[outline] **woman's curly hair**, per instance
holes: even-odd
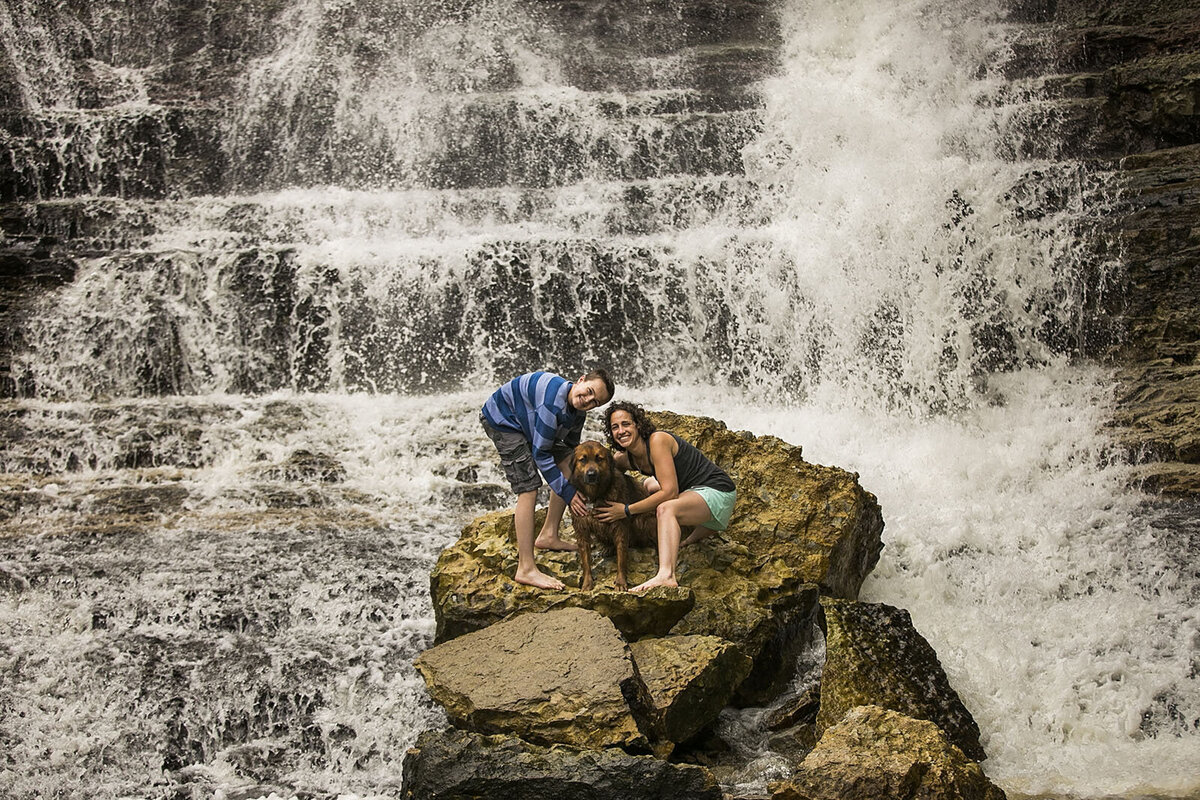
[[[611,417],[615,411],[626,411],[632,418],[639,436],[648,442],[650,435],[656,431],[656,426],[647,416],[645,411],[640,405],[628,402],[618,401],[610,404],[605,411],[605,432],[610,448],[617,451],[625,450],[617,444],[613,437],[611,427]]]

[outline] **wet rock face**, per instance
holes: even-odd
[[[1194,300],[1200,295],[1200,150],[1200,143],[1128,156],[1121,161],[1124,195],[1115,221],[1128,271],[1125,317],[1128,339],[1120,355],[1120,392],[1116,420],[1119,437],[1140,462],[1139,474],[1148,490],[1176,496],[1200,496],[1200,361],[1200,312]],[[1191,88],[1191,95],[1200,98],[1200,77]],[[1200,76],[1200,58],[1192,72]],[[1193,119],[1200,120],[1200,111],[1193,110]]]
[[[772,800],[875,800],[879,798],[905,798],[912,800],[1004,800],[1005,793],[988,780],[977,763],[970,761],[936,725],[875,706],[862,706],[854,709],[837,725],[828,730],[790,780],[773,786]]]
[[[491,353],[497,374],[518,374],[531,363],[625,362],[642,381],[674,362],[645,352],[615,307],[644,320],[656,310],[630,278],[648,267],[665,274],[668,292],[692,278],[651,247],[611,240],[610,235],[652,233],[748,206],[757,193],[743,175],[742,152],[760,128],[761,102],[754,85],[777,65],[778,21],[770,3],[678,0],[650,3],[414,3],[403,0],[312,6],[286,0],[151,0],[51,3],[13,0],[0,73],[0,397],[151,394],[262,393],[278,389],[402,392],[456,390],[475,367],[466,340]],[[558,188],[582,181],[610,182],[603,234],[501,237],[493,230],[460,253],[421,264],[421,279],[399,279],[383,293],[334,268],[297,271],[288,250],[298,239],[279,210],[230,197],[287,188],[337,185],[351,190],[428,190],[435,216],[523,220],[553,210]],[[104,322],[85,345],[86,361],[109,359],[73,388],[57,387],[20,359],[41,342],[39,301],[96,273],[120,274],[111,291],[145,281],[149,323]],[[230,210],[192,248],[153,242],[156,233],[174,240],[176,222],[189,231],[215,198],[230,198]],[[221,273],[220,301],[168,307],[174,284]],[[525,73],[542,61],[572,97],[530,102],[522,88],[543,82]],[[220,339],[251,357],[222,352],[208,361],[194,336],[232,322]],[[664,336],[690,336],[689,321],[663,319]],[[445,269],[463,280],[428,279],[430,266]],[[547,277],[546,264],[554,264],[572,278]],[[486,21],[499,5],[514,19]],[[126,304],[107,296],[96,303],[111,308]],[[429,217],[408,231],[423,237]],[[68,329],[44,337],[63,343]]]
[[[282,463],[268,467],[263,470],[263,475],[269,479],[288,481],[313,481],[325,483],[339,483],[345,479],[345,469],[336,458],[326,453],[314,452],[304,449],[299,449],[292,452]]]
[[[1102,258],[1114,258],[1123,266],[1123,279],[1110,303],[1110,310],[1123,324],[1124,338],[1114,352],[1121,383],[1116,420],[1118,437],[1141,464],[1139,474],[1147,489],[1177,496],[1200,496],[1200,453],[1195,445],[1200,426],[1195,399],[1197,357],[1200,353],[1200,319],[1194,299],[1200,295],[1200,205],[1197,201],[1200,161],[1200,9],[1190,0],[1154,2],[1075,0],[1043,6],[1031,18],[1055,25],[1050,29],[1039,26],[1030,29],[1049,39],[1045,48],[1016,65],[1030,74],[1051,76],[1044,84],[1054,102],[1062,155],[1087,159],[1112,175],[1120,193],[1107,216]]]
[[[516,737],[498,736],[489,737],[458,730],[425,731],[405,757],[402,796],[406,800],[465,800],[483,797],[511,800],[556,800],[561,797],[576,800],[719,800],[724,796],[710,773],[701,767],[671,763],[651,756],[630,755],[614,747],[591,752],[560,746],[548,748],[530,744]]]
[[[841,721],[846,714],[857,706],[872,705],[890,709],[911,717],[934,722],[961,751],[974,760],[986,759],[978,726],[950,684],[932,647],[916,630],[907,611],[882,604],[856,603],[827,600],[823,602],[826,624],[826,661],[822,675],[817,731],[824,731]]]

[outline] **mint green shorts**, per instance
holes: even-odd
[[[724,531],[728,526],[736,499],[736,491],[723,491],[704,486],[691,488],[687,490],[700,495],[705,502],[709,509],[712,519],[701,524],[701,526],[717,531]]]

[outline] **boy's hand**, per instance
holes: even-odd
[[[573,497],[570,503],[570,510],[574,516],[587,516],[589,513],[586,501],[583,498],[578,492]]]

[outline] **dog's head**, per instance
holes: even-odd
[[[615,468],[612,455],[608,448],[596,441],[586,441],[576,446],[572,463],[571,483],[586,495],[596,498],[611,481]]]

